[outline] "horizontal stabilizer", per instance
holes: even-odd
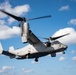
[[[13,54],[7,51],[4,51],[2,46],[0,42],[0,54],[2,54],[10,57],[11,58],[15,58],[16,55]],[[10,48],[13,49],[13,47]]]

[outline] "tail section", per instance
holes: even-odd
[[[3,50],[2,44],[0,42],[0,54],[2,54]]]
[[[11,51],[9,52],[8,51],[4,51],[2,46],[0,42],[0,54],[2,54],[10,57],[11,58],[15,58],[16,55],[12,53],[14,52],[11,52],[12,51],[15,50],[13,49],[15,48],[11,47],[10,48]]]
[[[14,47],[12,46],[10,47],[9,48],[9,52],[14,54]]]

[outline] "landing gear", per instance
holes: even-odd
[[[38,58],[35,58],[35,62],[38,62]]]
[[[65,54],[65,52],[63,52],[61,53]]]
[[[51,56],[52,57],[56,57],[56,53],[52,53]]]
[[[26,56],[26,58],[29,58],[30,57],[30,53],[29,52]]]

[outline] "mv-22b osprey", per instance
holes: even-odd
[[[30,31],[29,24],[25,21],[30,20],[32,20],[44,18],[50,17],[52,16],[44,16],[35,18],[27,19],[23,17],[23,18],[16,16],[7,12],[3,10],[0,10],[2,12],[10,16],[18,21],[20,21],[20,25],[19,25],[21,30],[21,34],[22,40],[23,43],[27,43],[26,42],[30,44],[22,48],[15,50],[14,50],[13,46],[8,48],[10,49],[8,51],[4,51],[1,44],[0,45],[0,54],[3,54],[10,57],[11,58],[15,58],[20,60],[21,59],[30,59],[34,58],[37,63],[40,56],[41,57],[45,56],[49,54],[53,57],[56,57],[56,53],[59,52],[63,52],[61,53],[65,54],[65,51],[67,48],[68,47],[55,39],[58,39],[64,36],[68,35],[69,34],[60,35],[62,36],[55,37],[43,38],[49,40],[47,42],[43,42],[35,36],[31,30]]]

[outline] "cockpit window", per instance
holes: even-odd
[[[60,44],[60,42],[58,41],[54,41],[53,40],[52,45],[55,44]]]
[[[50,47],[51,45],[51,43],[49,42],[44,43],[46,44],[46,47]]]

